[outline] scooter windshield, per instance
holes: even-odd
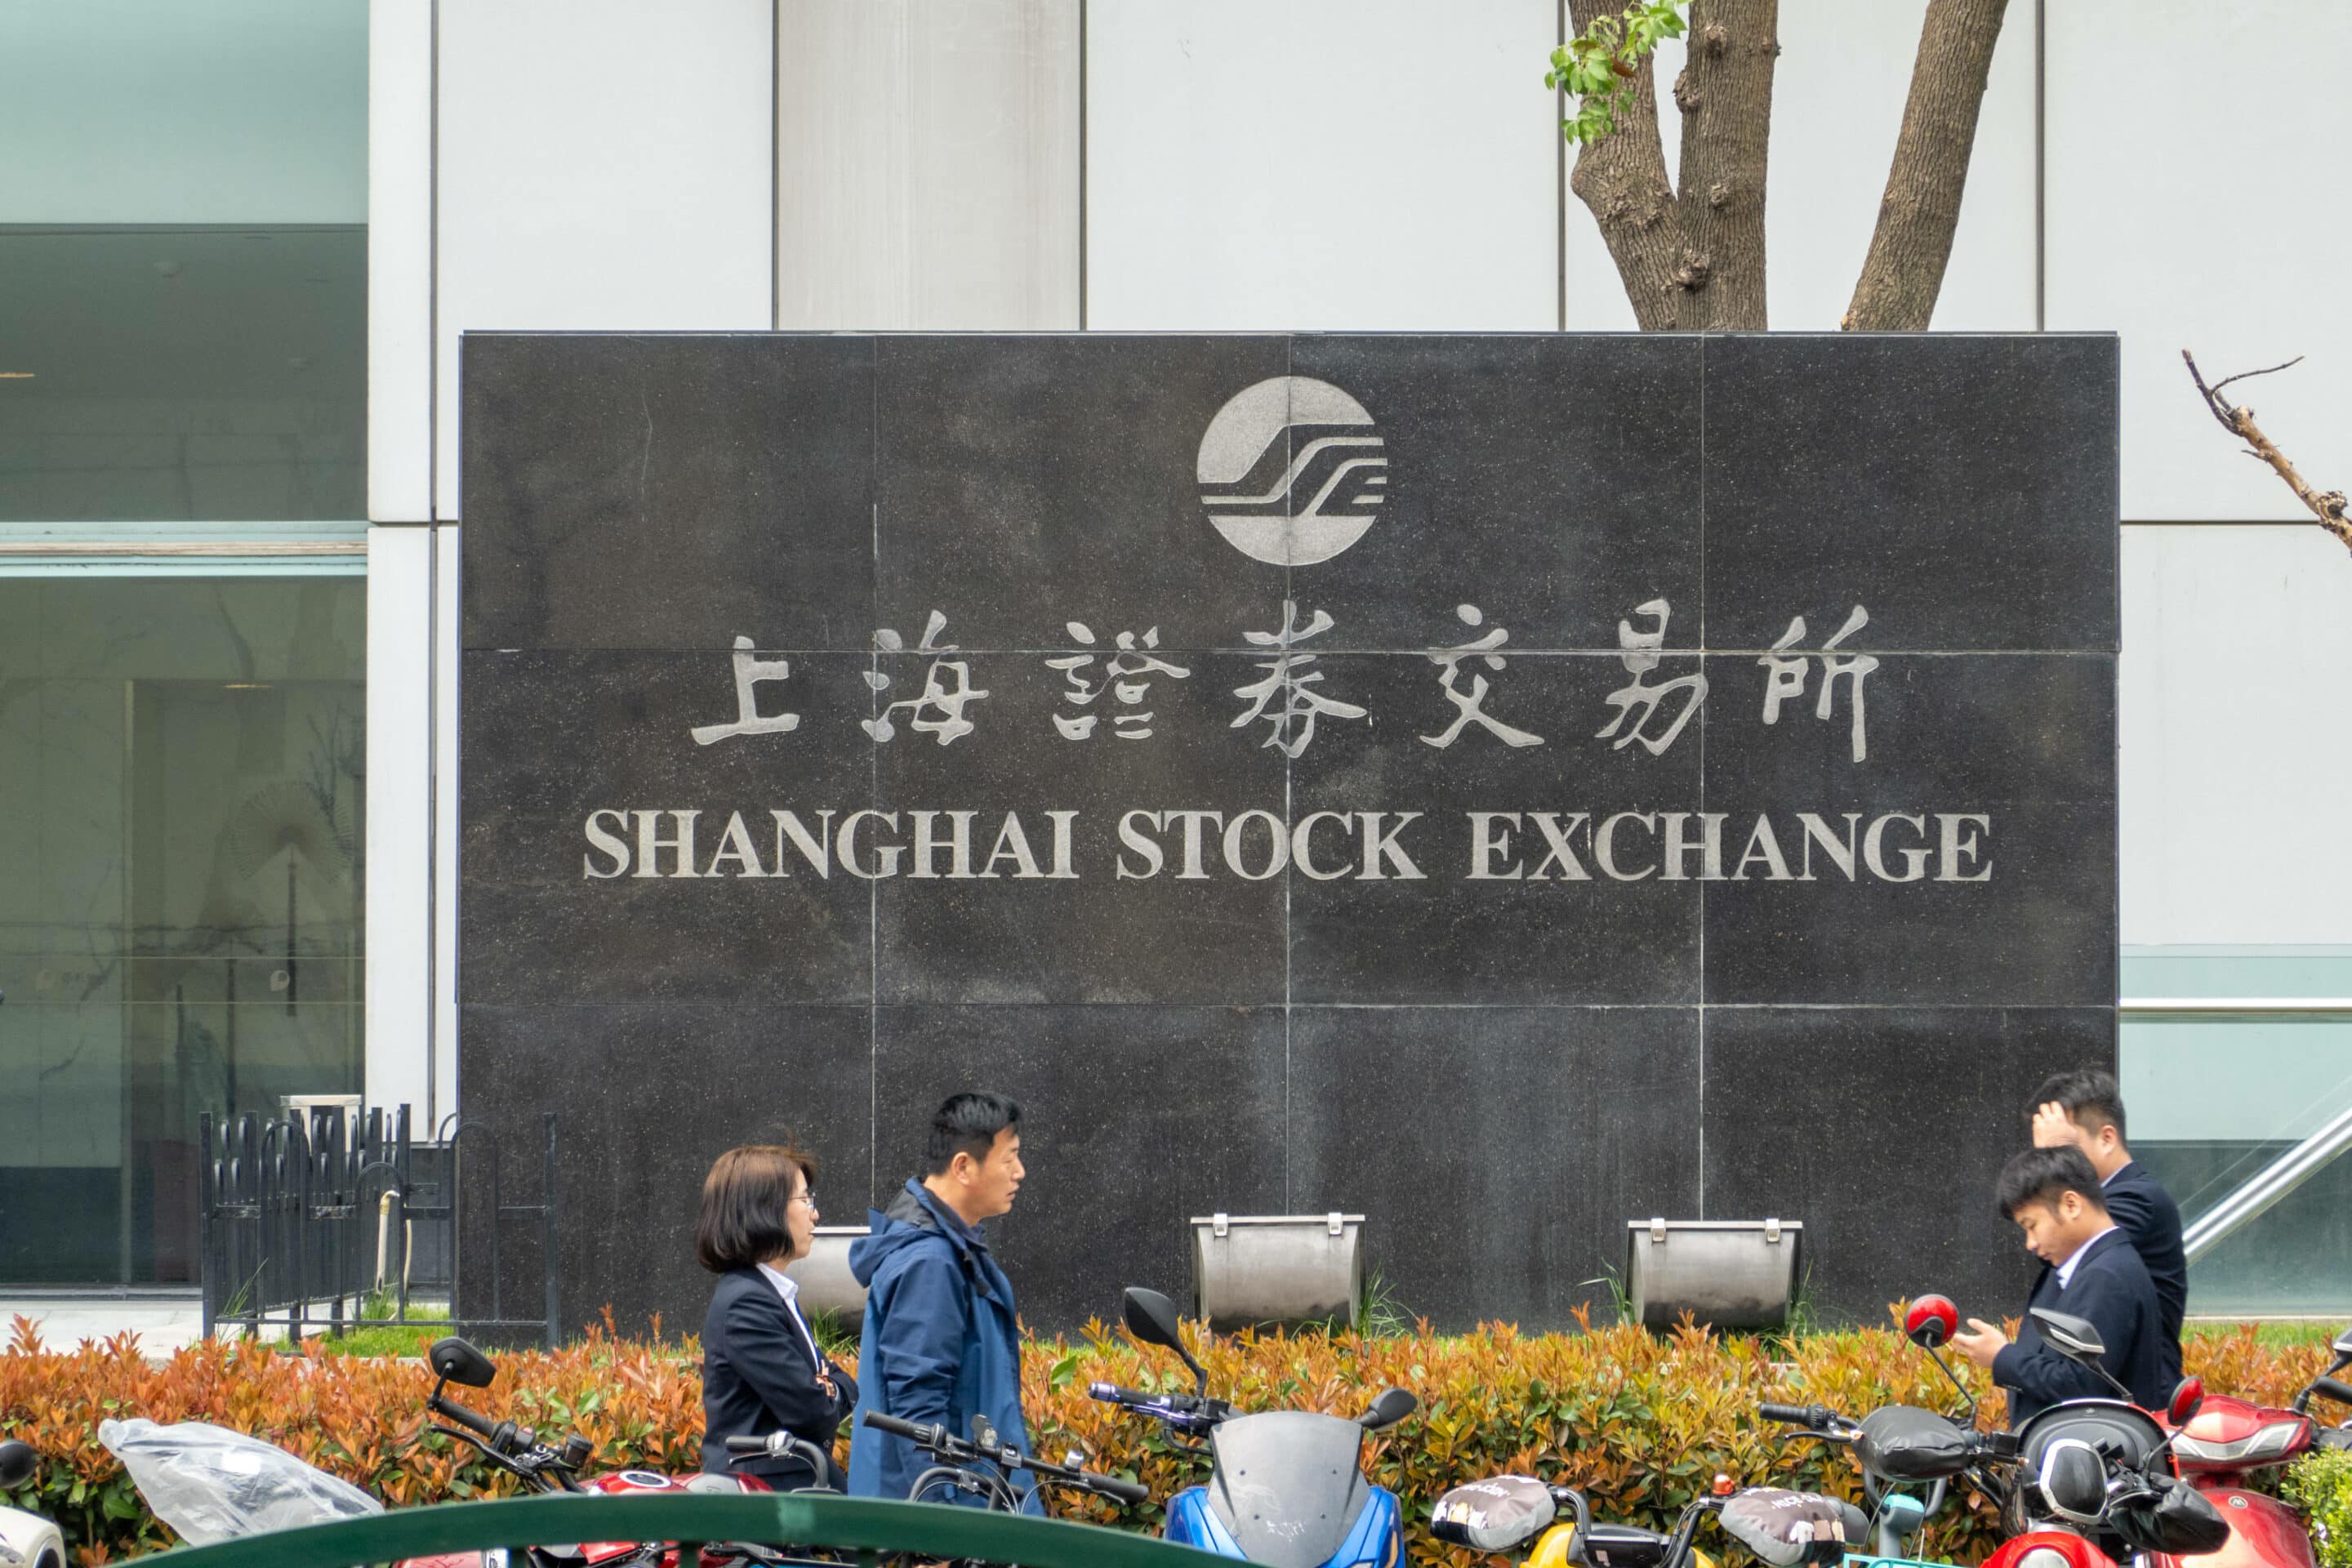
[[[1210,1494],[1211,1507],[1249,1560],[1271,1568],[1318,1568],[1337,1553],[1370,1496],[1359,1467],[1362,1428],[1354,1422],[1307,1412],[1274,1412],[1233,1418],[1218,1426],[1212,1435],[1215,1473]]]

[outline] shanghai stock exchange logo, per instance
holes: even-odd
[[[1350,395],[1328,383],[1299,375],[1262,380],[1235,395],[1219,410],[1202,437],[1196,466],[1203,503],[1213,524],[1227,542],[1254,559],[1277,565],[1304,565],[1328,560],[1352,546],[1374,523],[1388,478],[1384,446],[1369,412]]]

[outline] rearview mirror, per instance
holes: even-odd
[[[2332,1342],[2332,1350],[2335,1355],[2348,1361],[2352,1361],[2352,1328],[2348,1328]]]
[[[2182,1380],[2172,1394],[2168,1408],[2168,1420],[2175,1429],[2186,1427],[2201,1408],[2204,1388],[2201,1378],[2189,1377]]]
[[[2059,1518],[2080,1526],[2096,1524],[2105,1511],[2106,1475],[2105,1463],[2093,1446],[2080,1439],[2060,1438],[2049,1443],[2035,1479],[2045,1506]]]
[[[2045,1308],[2034,1308],[2031,1313],[2044,1341],[2062,1355],[2078,1363],[2095,1363],[2104,1354],[2106,1347],[2097,1328],[2087,1320]]]
[[[0,1489],[12,1491],[23,1486],[31,1479],[37,1467],[38,1458],[36,1450],[22,1441],[9,1440],[0,1443]]]
[[[461,1337],[450,1336],[435,1342],[428,1350],[428,1363],[439,1378],[470,1387],[488,1387],[495,1381],[495,1367],[484,1353]]]
[[[1183,1344],[1177,1310],[1170,1299],[1158,1291],[1130,1286],[1123,1291],[1123,1319],[1128,1329],[1139,1341],[1173,1350],[1194,1377],[1199,1389],[1205,1394],[1208,1374]]]
[[[1418,1407],[1418,1400],[1411,1392],[1391,1386],[1382,1391],[1359,1418],[1360,1425],[1370,1431],[1378,1431],[1396,1424],[1412,1414]]]
[[[1949,1340],[1958,1329],[1957,1309],[1949,1299],[1941,1295],[1932,1294],[1918,1299],[1912,1305],[1905,1319],[1905,1333],[1911,1342],[1924,1349],[1935,1350]]]

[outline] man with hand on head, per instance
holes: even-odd
[[[2000,1212],[2021,1228],[2027,1247],[2048,1266],[2032,1289],[2018,1340],[2012,1344],[1996,1326],[1976,1318],[1949,1342],[1955,1350],[1990,1372],[1996,1384],[2007,1389],[2012,1429],[2051,1405],[2075,1398],[2114,1398],[2115,1390],[2093,1371],[2063,1357],[2044,1342],[2031,1311],[2044,1307],[2091,1321],[2105,1346],[2099,1363],[2143,1407],[2162,1412],[2179,1377],[2177,1360],[2168,1358],[2158,1292],[2128,1238],[2110,1216],[2096,1173],[2084,1154],[2074,1148],[2034,1148],[2015,1156],[2000,1173],[1996,1192]]]
[[[872,1234],[853,1244],[848,1259],[853,1274],[867,1288],[848,1487],[851,1495],[902,1500],[929,1460],[905,1439],[870,1428],[863,1418],[873,1411],[971,1438],[976,1415],[993,1425],[997,1443],[1031,1452],[1020,1403],[1020,1331],[1011,1283],[989,1252],[983,1223],[1010,1211],[1024,1176],[1016,1102],[992,1093],[960,1093],[945,1100],[930,1121],[924,1177],[908,1180],[885,1211],[869,1215]],[[1028,1474],[1018,1470],[1011,1479],[1026,1511],[1043,1511]],[[982,1506],[977,1495],[951,1492],[925,1499]]]
[[[2033,1143],[2038,1148],[2076,1148],[2086,1157],[2100,1178],[2108,1214],[2127,1237],[2155,1286],[2161,1308],[2165,1351],[2176,1380],[2180,1371],[2180,1337],[2185,1310],[2187,1286],[2183,1228],[2177,1206],[2160,1184],[2134,1160],[2125,1142],[2126,1116],[2116,1080],[2111,1074],[2095,1068],[2054,1075],[2035,1094],[2030,1111]]]

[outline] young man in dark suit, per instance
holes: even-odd
[[[2100,1363],[2142,1407],[2163,1410],[2179,1379],[2177,1363],[2166,1357],[2160,1308],[2155,1287],[2128,1238],[2110,1216],[2097,1175],[2086,1156],[2074,1148],[2034,1148],[2020,1153],[2002,1170],[1997,1190],[2000,1211],[2021,1227],[2027,1247],[2048,1266],[2033,1288],[2018,1340],[2011,1344],[1996,1326],[1976,1318],[1950,1342],[1959,1352],[1991,1371],[1995,1383],[2008,1390],[2012,1428],[2050,1405],[2068,1399],[2114,1397],[2114,1390],[2094,1372],[2062,1356],[2043,1342],[2031,1310],[2044,1307],[2087,1320],[2096,1328],[2105,1347]]]
[[[2102,1070],[2088,1069],[2053,1076],[2037,1090],[2029,1111],[2034,1145],[2042,1148],[2074,1147],[2086,1156],[2101,1181],[2109,1215],[2128,1237],[2156,1288],[2162,1310],[2167,1352],[2177,1379],[2180,1365],[2180,1336],[2185,1312],[2187,1281],[2182,1225],[2177,1206],[2160,1184],[2134,1160],[2125,1142],[2125,1110],[2115,1077]]]

